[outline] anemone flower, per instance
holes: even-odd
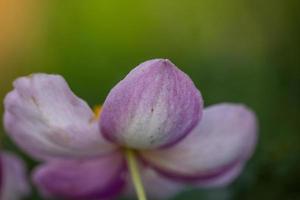
[[[8,133],[19,146],[31,156],[44,162],[33,171],[33,180],[43,195],[47,197],[58,197],[66,199],[111,199],[121,193],[130,193],[134,187],[139,200],[145,200],[148,195],[151,199],[160,198],[167,198],[182,189],[182,185],[191,184],[201,187],[222,186],[231,182],[241,171],[243,167],[252,154],[256,143],[256,118],[253,112],[244,106],[239,104],[223,103],[203,109],[203,101],[199,91],[189,77],[168,60],[164,59],[155,59],[144,62],[134,69],[110,91],[101,109],[94,113],[84,101],[74,95],[63,78],[58,75],[36,74],[19,78],[14,83],[14,89],[5,97],[5,109],[4,124]]]
[[[7,152],[1,152],[0,157],[0,199],[3,200],[20,200],[27,196],[29,194],[30,190],[29,183],[27,182],[25,166],[22,160],[21,161],[18,157],[11,153]]]

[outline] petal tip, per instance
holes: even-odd
[[[141,63],[135,68],[131,71],[141,70],[142,72],[146,72],[143,70],[150,69],[155,69],[159,70],[155,73],[164,73],[160,71],[160,70],[175,69],[177,69],[179,70],[177,66],[174,64],[168,59],[161,58],[158,58],[149,60],[146,61]]]

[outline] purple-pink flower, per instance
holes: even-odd
[[[133,70],[111,90],[102,107],[100,117],[95,116],[95,114],[85,102],[74,95],[63,78],[58,75],[36,74],[19,78],[14,83],[14,89],[5,97],[5,107],[4,124],[8,133],[21,148],[33,157],[44,162],[33,171],[33,181],[45,197],[57,197],[67,199],[111,199],[120,194],[130,195],[134,189],[128,170],[132,170],[127,152],[131,152],[131,156],[137,160],[141,176],[147,195],[153,199],[166,199],[184,188],[185,184],[192,184],[200,187],[223,186],[233,181],[240,173],[245,164],[252,154],[256,145],[257,129],[255,114],[246,107],[240,104],[224,103],[211,106],[203,109],[203,102],[200,92],[189,77],[168,60],[164,59],[154,59],[142,63]]]
[[[22,160],[20,159],[15,155],[11,153],[7,152],[1,152],[0,157],[0,199],[3,200],[18,200],[22,199],[27,196],[30,192],[30,189],[29,184],[27,181],[25,166]]]

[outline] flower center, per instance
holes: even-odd
[[[102,108],[102,106],[100,105],[95,105],[93,109],[94,114],[94,118],[93,116],[92,121],[95,121],[99,119],[101,114]]]

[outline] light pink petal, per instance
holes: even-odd
[[[121,154],[114,153],[114,155],[110,155],[96,159],[78,160],[52,161],[38,167],[33,174],[33,180],[41,194],[47,198],[58,198],[74,200],[91,200],[108,199],[117,195],[122,191],[124,184],[126,166]]]
[[[59,156],[64,157],[92,156],[110,152],[114,147],[103,139],[100,134],[99,128],[92,111],[86,103],[74,95],[63,78],[58,75],[35,74],[30,76],[19,78],[14,82],[14,90],[7,95],[4,102],[5,106],[4,123],[6,129],[9,135],[21,148],[33,156],[39,159],[44,159]]]
[[[1,161],[2,167],[1,165],[2,170],[1,174],[2,174],[0,199],[3,200],[20,200],[29,195],[30,191],[30,187],[28,182],[27,181],[25,166],[22,160],[19,159],[19,158],[12,154],[7,152],[3,152],[5,153],[1,153]]]
[[[223,187],[231,183],[232,182],[239,176],[243,169],[245,163],[243,162],[238,162],[230,168],[223,172],[223,174],[219,174],[219,175],[205,179],[199,179],[194,182],[194,185],[198,185],[198,186],[203,188],[208,187]]]
[[[166,178],[160,175],[155,171],[152,169],[148,167],[140,167],[141,172],[142,180],[147,197],[152,200],[157,200],[162,199],[164,200],[169,199],[173,197],[184,190],[185,186],[182,184]],[[129,176],[127,187],[125,191],[125,195],[132,198],[136,198],[136,193],[132,182],[130,177]]]
[[[195,86],[190,78],[176,67],[173,63],[165,59],[155,59],[143,63],[134,69],[120,82],[111,90],[104,104],[100,120],[101,128],[102,132],[106,138],[118,144],[137,149],[149,149],[169,146],[177,142],[187,135],[196,125],[199,121],[202,111],[202,99],[200,93]]]
[[[147,162],[159,171],[169,177],[205,183],[232,174],[232,180],[240,170],[238,166],[241,165],[249,159],[252,154],[256,144],[257,132],[256,118],[253,112],[252,112],[244,106],[236,104],[219,104],[205,109],[203,114],[203,118],[199,125],[191,132],[189,136],[175,146],[167,149],[150,151],[144,151],[141,155]],[[230,182],[231,180],[226,181]]]

